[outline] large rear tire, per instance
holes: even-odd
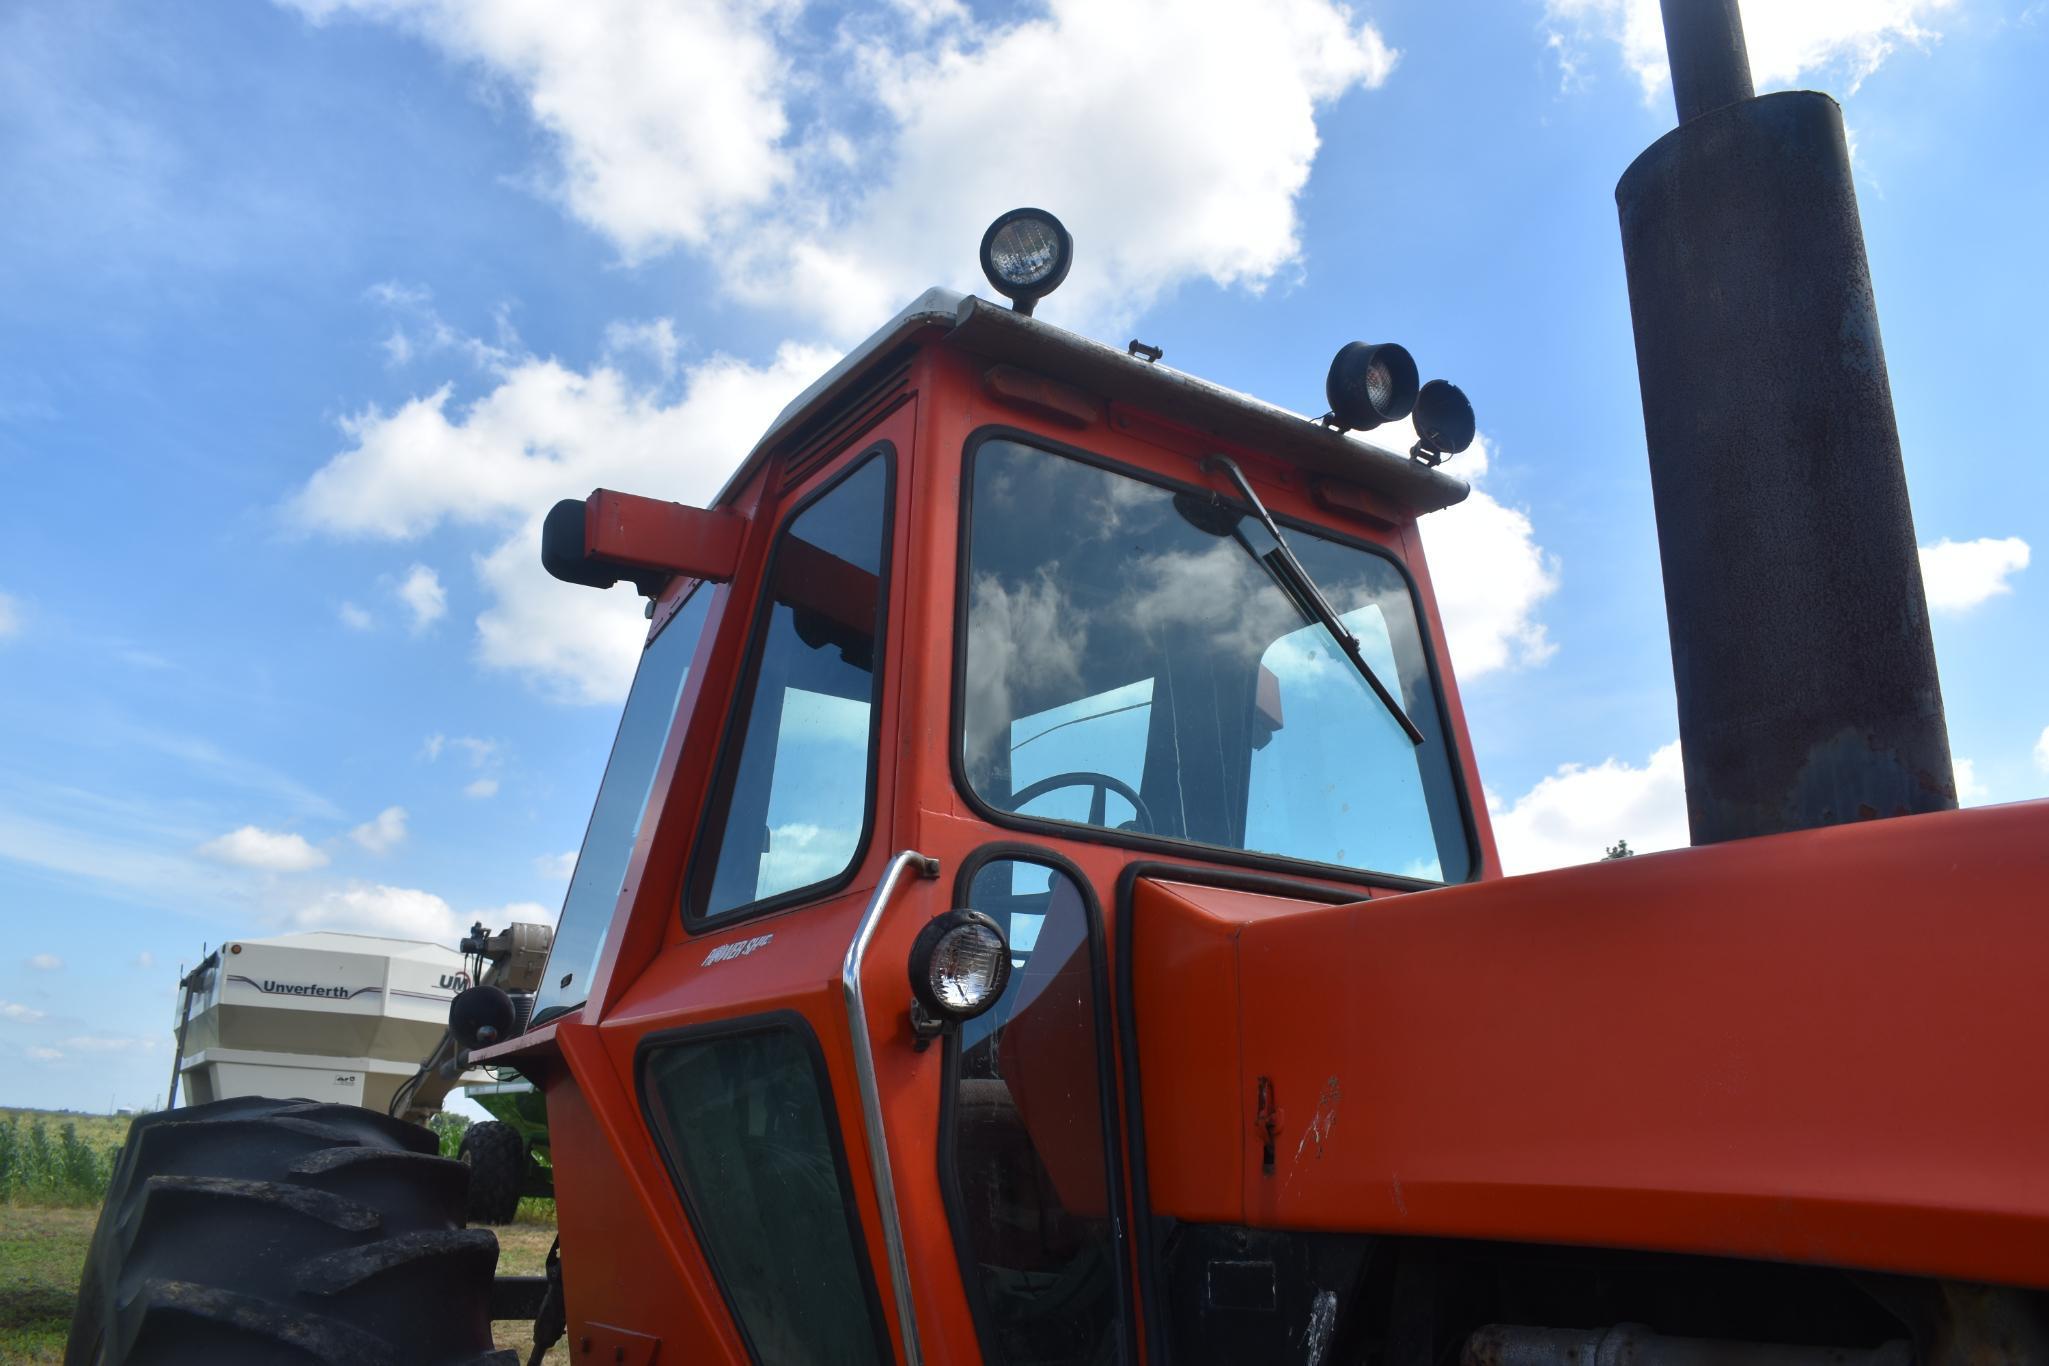
[[[529,1160],[524,1139],[512,1125],[499,1121],[473,1122],[465,1131],[459,1150],[460,1160],[471,1169],[467,1210],[469,1221],[501,1225],[514,1220],[526,1183]]]
[[[342,1366],[517,1366],[514,1354],[491,1349],[490,1294],[498,1250],[494,1234],[462,1227],[468,1175],[461,1163],[440,1158],[431,1132],[354,1106],[244,1097],[137,1119],[120,1154],[88,1256],[65,1358],[69,1366],[267,1366],[270,1362]]]

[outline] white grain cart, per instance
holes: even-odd
[[[286,1096],[359,1105],[384,1113],[400,1086],[414,1076],[446,1032],[450,1001],[472,982],[469,965],[456,948],[425,942],[318,930],[230,942],[211,953],[182,980],[171,1100],[193,1105],[236,1096]]]

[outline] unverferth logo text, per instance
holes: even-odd
[[[248,985],[265,994],[328,999],[351,1000],[360,995],[381,990],[376,987],[352,988],[308,983],[283,982],[268,978],[260,980],[237,974],[229,976],[228,981]]]
[[[266,979],[257,984],[259,990],[269,994],[281,994],[298,996],[345,999],[352,995],[348,988],[340,986],[325,986],[312,984],[277,982],[270,979]]]

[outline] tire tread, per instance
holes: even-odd
[[[496,1366],[514,1359],[492,1347],[488,1303],[499,1248],[491,1231],[463,1228],[464,1164],[436,1156],[437,1139],[425,1129],[352,1107],[311,1102],[238,1098],[139,1119],[124,1144],[88,1255],[65,1359],[77,1366],[256,1366],[260,1363],[361,1363],[365,1366]]]

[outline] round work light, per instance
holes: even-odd
[[[496,986],[481,985],[470,987],[456,995],[450,1006],[449,1031],[461,1048],[471,1050],[490,1046],[511,1036],[517,1024],[517,1009],[509,994]]]
[[[981,265],[993,288],[1011,300],[1016,311],[1030,315],[1037,301],[1064,282],[1072,261],[1073,243],[1071,235],[1054,215],[1032,207],[1011,210],[996,219],[985,233],[980,250]]]
[[[1367,430],[1408,415],[1418,396],[1418,369],[1406,349],[1394,343],[1371,344],[1354,341],[1342,347],[1333,360],[1325,383],[1331,418],[1339,428]]]
[[[1410,452],[1413,457],[1434,466],[1467,448],[1475,437],[1476,426],[1473,408],[1461,389],[1445,380],[1433,380],[1422,386],[1415,403],[1413,417],[1419,440]]]
[[[1010,948],[997,921],[980,912],[964,908],[947,911],[924,925],[914,941],[909,960],[910,982],[914,995],[930,1014],[941,1020],[960,1021],[974,1018],[991,1008],[1002,994],[1011,970]]]

